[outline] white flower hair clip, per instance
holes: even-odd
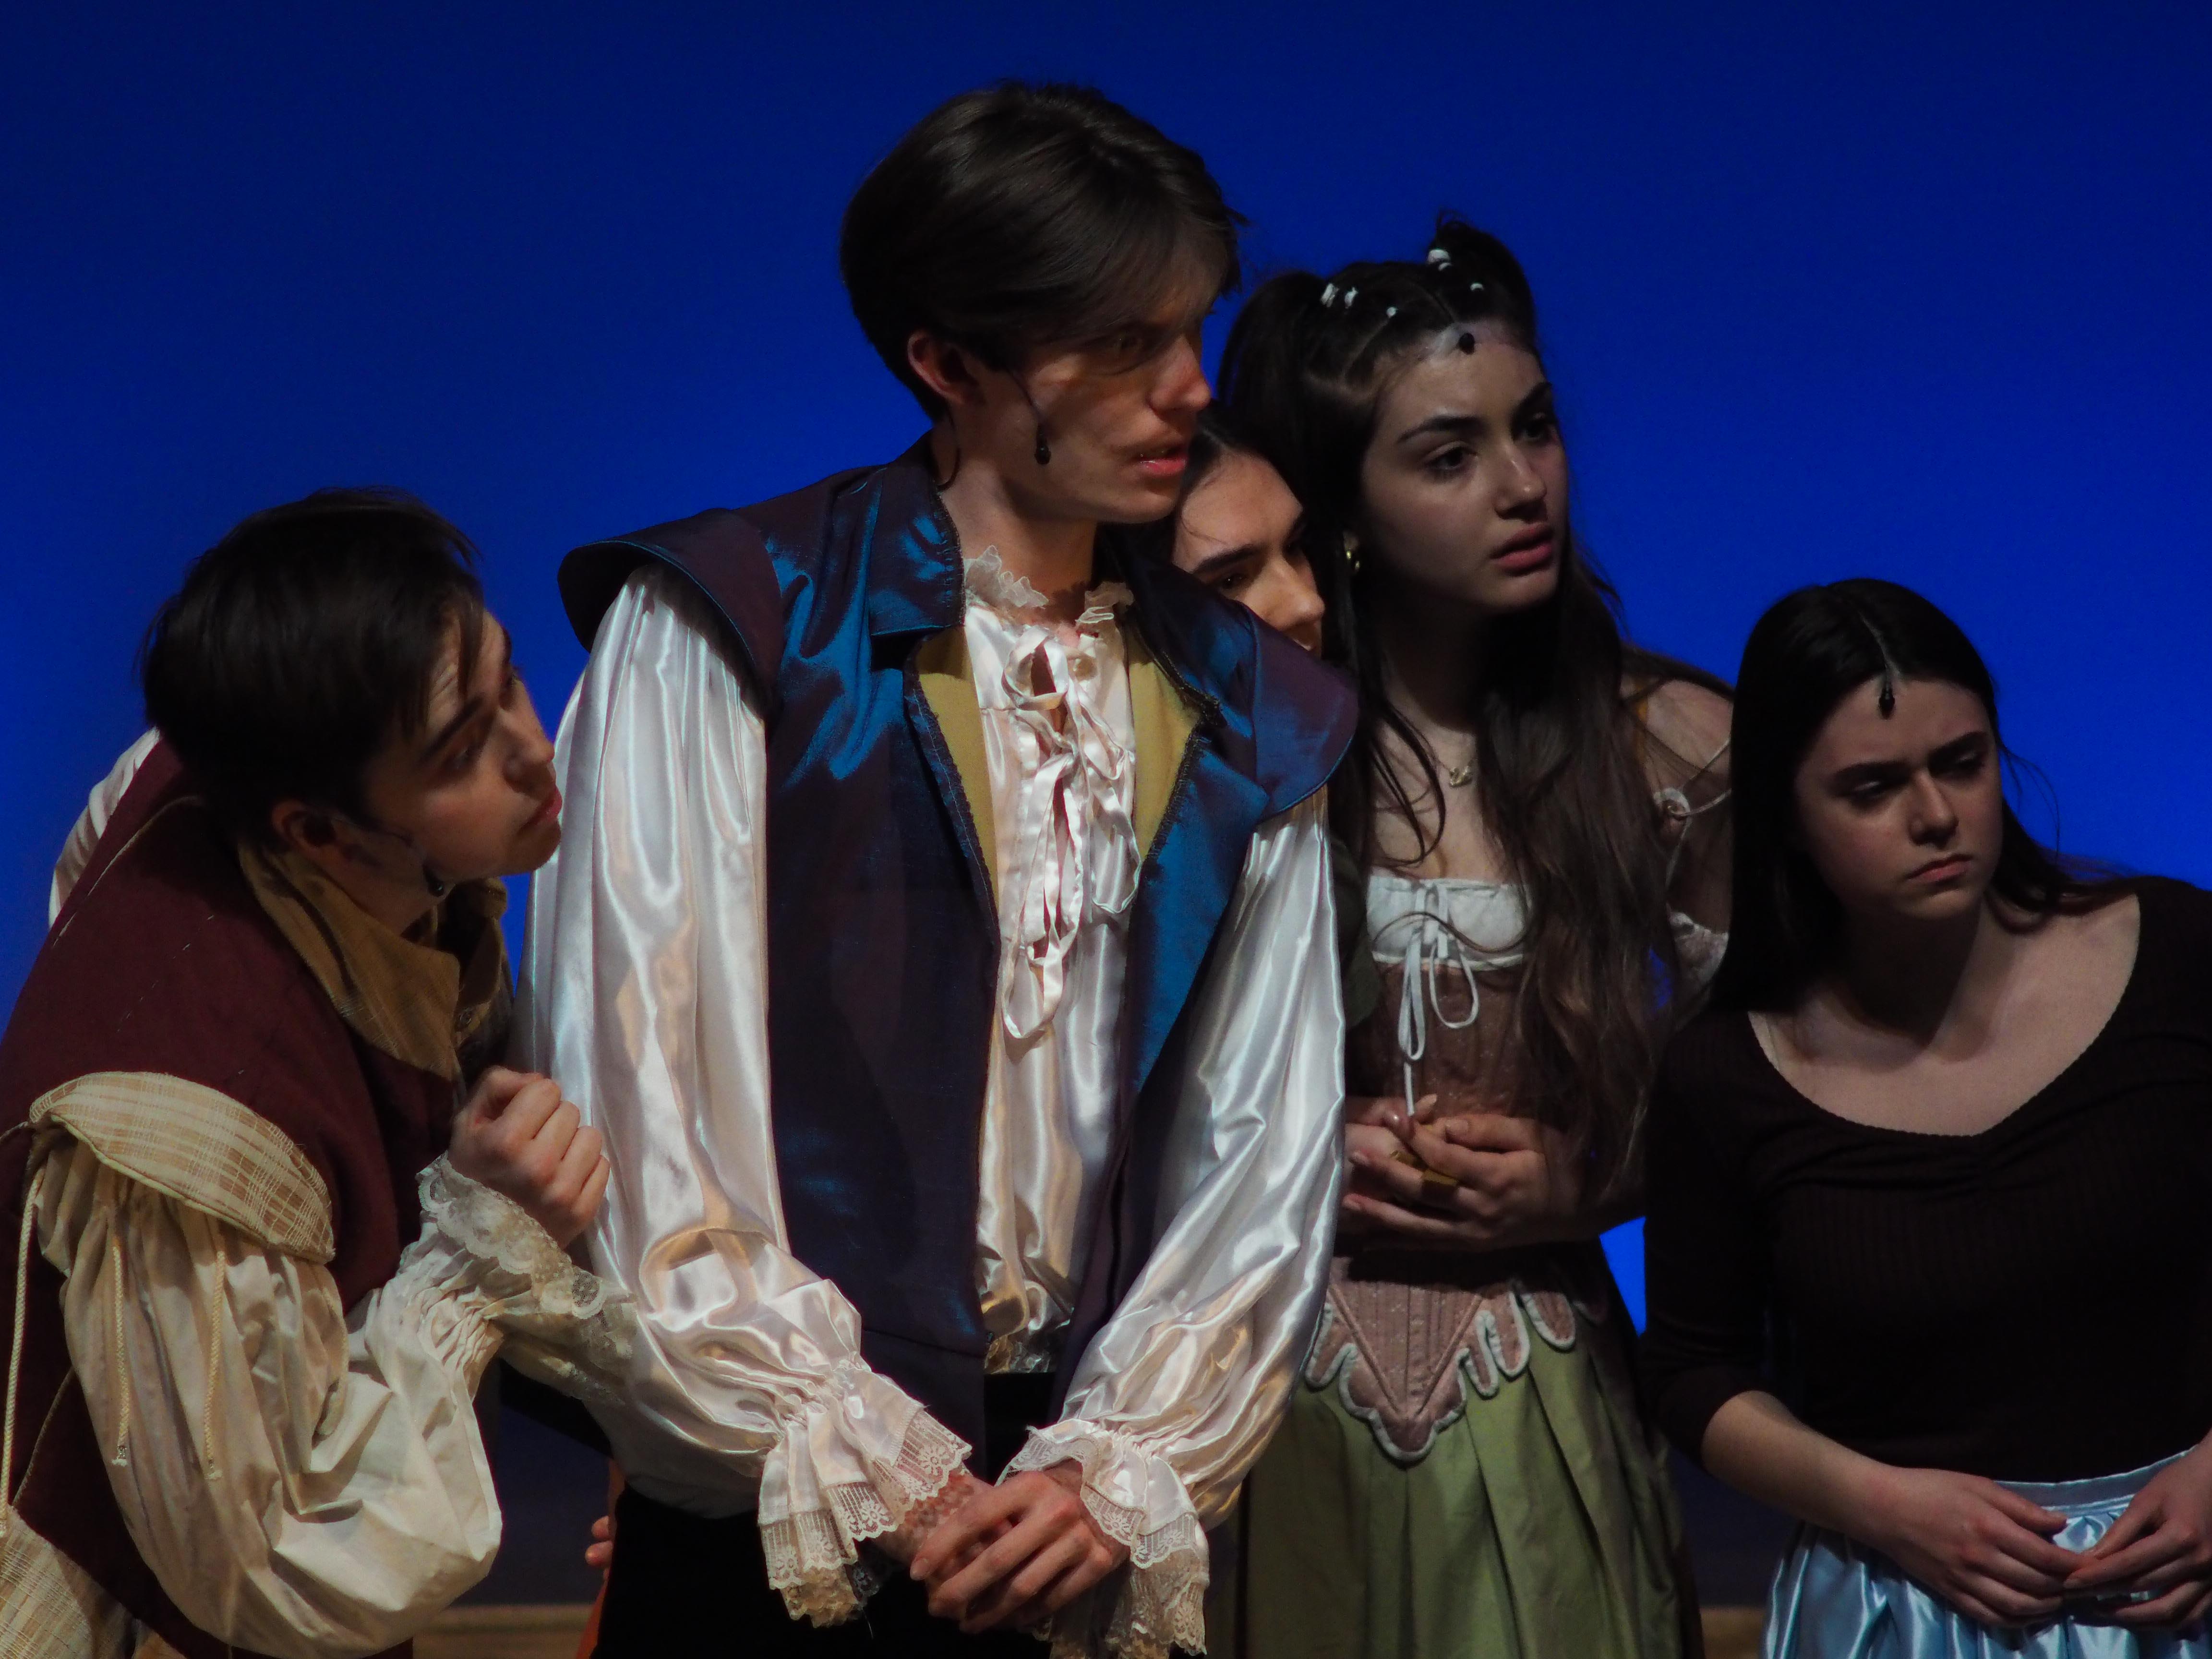
[[[1335,284],[1332,282],[1326,284],[1319,297],[1321,305],[1325,308],[1331,307],[1337,293]]]
[[[1427,251],[1426,262],[1429,265],[1441,269],[1448,269],[1451,262],[1448,251],[1440,246],[1431,247]]]

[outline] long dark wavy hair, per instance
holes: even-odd
[[[1686,678],[1725,692],[1713,678],[1624,643],[1615,591],[1563,524],[1557,592],[1543,604],[1498,620],[1474,674],[1480,794],[1487,824],[1522,891],[1527,919],[1516,1012],[1521,1060],[1516,1108],[1579,1137],[1601,1192],[1626,1168],[1660,1048],[1671,1024],[1666,990],[1680,973],[1668,913],[1668,843],[1638,747],[1644,740],[1632,705],[1661,681]],[[1363,527],[1359,477],[1390,373],[1445,329],[1487,325],[1539,356],[1535,301],[1521,264],[1500,240],[1447,214],[1438,221],[1425,260],[1357,262],[1326,278],[1301,270],[1275,276],[1250,295],[1225,346],[1219,386],[1240,428],[1278,469],[1306,509],[1306,546],[1329,603],[1328,653],[1352,669],[1362,691],[1358,735],[1330,791],[1334,828],[1365,868],[1377,862],[1377,815],[1403,817],[1426,857],[1442,830],[1423,832],[1419,801],[1444,799],[1434,755],[1388,696],[1369,595],[1382,576],[1374,558],[1355,571],[1341,550]],[[1385,733],[1416,759],[1421,779],[1415,787],[1386,758]]]
[[[1842,917],[1837,901],[1796,840],[1795,777],[1821,726],[1850,692],[1873,681],[1937,680],[1969,691],[1982,703],[2007,763],[2020,766],[1998,735],[1996,684],[1983,658],[1957,623],[1926,598],[1893,581],[1861,578],[1797,589],[1766,610],[1748,636],[1741,665],[1732,743],[1734,859],[1731,934],[1712,992],[1717,1006],[1781,1013],[1796,1008],[1835,956]],[[2020,915],[2033,918],[2090,905],[2113,884],[2112,872],[2083,861],[2063,859],[2030,836],[2008,802],[1990,890]]]

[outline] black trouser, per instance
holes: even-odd
[[[748,1514],[708,1521],[654,1502],[630,1487],[621,1495],[616,1510],[616,1552],[603,1608],[596,1659],[689,1659],[689,1656],[805,1656],[806,1659],[832,1659],[832,1656],[946,1656],[946,1659],[1037,1659],[1042,1650],[1034,1638],[1012,1632],[967,1638],[951,1622],[928,1614],[925,1589],[898,1571],[853,1621],[820,1630],[789,1616],[780,1593],[769,1586],[757,1516]],[[988,1379],[983,1468],[993,1478],[1022,1446],[1029,1428],[1047,1420],[1051,1380],[1046,1376],[1009,1376]]]

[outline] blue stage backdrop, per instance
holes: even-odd
[[[917,416],[853,327],[835,274],[836,225],[848,190],[904,127],[944,95],[1003,75],[1091,81],[1202,151],[1249,220],[1255,268],[1419,252],[1434,211],[1450,205],[1506,237],[1534,274],[1574,457],[1582,526],[1620,585],[1638,636],[1727,673],[1759,609],[1800,582],[1873,573],[1919,585],[1961,617],[1995,663],[2013,743],[2050,775],[2069,848],[2211,879],[2203,710],[2212,421],[2211,12],[2202,6],[1875,3],[1863,6],[1277,3],[1264,6],[433,5],[15,6],[0,26],[0,996],[10,1001],[41,936],[50,860],[87,790],[141,726],[131,665],[143,628],[189,557],[247,511],[331,483],[387,482],[419,492],[481,541],[493,593],[550,724],[580,665],[551,580],[561,551],[586,538],[780,490],[902,447]]]

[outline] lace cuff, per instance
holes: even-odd
[[[1130,1550],[1128,1565],[1051,1620],[1052,1659],[1086,1659],[1103,1652],[1120,1659],[1166,1659],[1171,1647],[1198,1655],[1205,1652],[1204,1601],[1209,1580],[1208,1554],[1202,1528],[1182,1481],[1170,1463],[1124,1431],[1073,1419],[1035,1430],[1000,1479],[1073,1460],[1082,1467],[1085,1505],[1101,1530]]]
[[[861,1556],[860,1544],[897,1530],[915,1509],[933,1501],[963,1468],[969,1448],[891,1382],[855,1359],[840,1360],[824,1386],[786,1418],[784,1434],[763,1468],[758,1514],[769,1583],[781,1593],[791,1615],[823,1626],[852,1618],[884,1579]]]
[[[573,1262],[538,1222],[511,1199],[461,1173],[442,1156],[422,1171],[417,1187],[428,1230],[420,1245],[462,1257],[471,1279],[469,1303],[487,1329],[487,1349],[475,1370],[501,1351],[515,1368],[588,1403],[611,1404],[622,1398],[635,1343],[635,1312],[628,1295]]]

